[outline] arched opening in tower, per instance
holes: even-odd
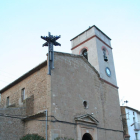
[[[82,51],[82,55],[88,60],[88,56],[87,49],[85,49]]]

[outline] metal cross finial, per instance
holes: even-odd
[[[46,36],[42,36],[40,37],[46,41],[48,42],[45,42],[42,46],[42,47],[47,46],[48,46],[48,74],[51,75],[51,69],[54,69],[54,56],[53,45],[57,46],[61,46],[61,44],[55,41],[57,40],[62,36],[58,35],[60,36],[54,36],[49,33],[51,32],[48,32],[48,37]]]

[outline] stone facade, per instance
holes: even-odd
[[[33,114],[37,113],[46,109],[47,105],[46,93],[47,85],[47,66],[46,66],[35,72],[29,76],[22,80],[18,83],[6,90],[7,91],[2,92],[1,96],[1,100],[0,107],[7,107],[6,104],[6,100],[8,96],[9,98],[9,105],[15,105],[17,107],[22,107],[24,103],[27,100],[25,100],[22,103],[21,96],[21,91],[24,87],[25,89],[25,99],[26,99],[27,99],[33,95],[34,95],[32,113]],[[45,62],[46,64],[48,63],[46,62]],[[42,104],[39,104],[40,103]]]
[[[21,108],[0,108],[0,140],[18,140],[23,136],[24,132],[24,123],[20,120],[22,119],[16,119],[19,118],[22,116],[25,116],[26,113],[24,112],[26,112],[24,107],[19,107]],[[12,116],[16,118],[12,118],[9,116]],[[5,117],[3,116],[4,114],[5,116]]]
[[[54,64],[55,68],[51,71],[51,75],[47,75],[47,60],[27,73],[0,91],[1,95],[0,108],[1,108],[0,113],[5,114],[5,113],[10,114],[10,116],[16,115],[20,115],[21,120],[18,117],[19,122],[13,121],[17,118],[9,118],[15,127],[17,125],[21,128],[14,127],[10,127],[10,122],[4,129],[4,123],[1,122],[6,118],[0,114],[0,120],[0,124],[2,124],[2,130],[3,132],[0,138],[2,140],[8,138],[6,136],[9,132],[11,136],[12,134],[11,140],[19,140],[20,137],[29,133],[36,133],[46,138],[46,134],[48,140],[53,140],[58,137],[66,137],[71,138],[75,140],[86,140],[82,137],[88,137],[92,140],[123,140],[123,134],[121,122],[120,117],[120,112],[118,92],[118,88],[110,83],[104,81],[101,77],[100,71],[96,70],[92,63],[89,63],[84,57],[80,55],[55,52],[54,55]],[[17,108],[19,109],[24,108],[24,115],[16,111],[14,115],[11,111]],[[25,90],[24,100],[22,102],[22,91],[23,87]],[[104,38],[108,45],[111,43]],[[10,128],[10,132],[6,130],[8,126]],[[9,110],[9,113],[1,110]],[[48,118],[46,122],[46,110]],[[19,137],[14,138],[15,134]],[[8,107],[7,104],[7,96],[8,98]],[[82,34],[84,42],[84,33],[83,36]],[[47,129],[47,135],[46,132],[46,127]]]
[[[84,124],[85,131],[91,128],[93,129],[97,128],[98,133],[96,134],[98,139],[118,139],[122,140],[123,136],[120,117],[120,111],[118,94],[118,90],[110,85],[100,80],[98,72],[91,65],[83,56],[76,55],[74,56],[70,54],[59,53],[55,53],[55,68],[52,72],[51,79],[52,87],[51,92],[52,90],[52,116],[55,116],[59,120],[71,123],[75,123],[74,118],[79,115],[92,114],[99,122],[98,126],[91,126],[87,127]],[[53,137],[58,135],[63,136],[73,137],[71,138],[77,139],[77,125],[55,123],[52,127],[51,132]],[[83,101],[87,101],[89,107],[85,109],[83,105]],[[115,129],[118,132],[114,132]]]
[[[47,92],[47,84],[48,86],[47,79],[47,61],[46,61],[41,64],[24,75],[15,81],[10,85],[1,90],[1,92],[0,113],[7,114],[12,117],[14,116],[12,115],[19,115],[17,117],[25,118],[30,115],[31,119],[27,119],[27,121],[20,120],[15,118],[15,119],[9,117],[9,118],[4,119],[4,117],[0,117],[0,123],[2,127],[3,128],[1,132],[3,132],[0,138],[0,140],[9,140],[8,134],[14,138],[9,138],[12,140],[19,140],[20,137],[29,133],[37,133],[42,136],[46,138],[46,128],[44,123],[36,120],[37,119],[41,119],[45,120],[46,119],[43,115],[38,118],[37,114],[41,112],[45,112],[49,107],[49,98]],[[25,98],[22,103],[21,95],[21,92],[24,87],[25,89]],[[20,108],[24,108],[24,113],[19,113]],[[6,100],[8,96],[9,98],[9,106],[7,106]],[[3,120],[8,122],[6,126],[3,122]],[[13,110],[17,110],[19,111],[14,111],[14,114],[13,114]],[[14,137],[15,136],[15,131],[17,136],[18,137]],[[11,129],[10,132],[7,130]],[[34,118],[31,117],[34,115]],[[8,123],[9,121],[12,123]],[[19,129],[22,128],[22,130]],[[8,121],[6,120],[9,119]]]

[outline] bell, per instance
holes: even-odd
[[[104,57],[104,61],[106,61],[107,63],[108,59],[105,55]]]

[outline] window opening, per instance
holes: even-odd
[[[133,119],[134,127],[136,130],[135,118],[134,116]]]
[[[84,108],[88,108],[88,104],[87,101],[83,101]]]
[[[22,103],[24,99],[25,101],[25,89],[24,87],[21,91],[21,97]]]
[[[136,140],[138,140],[138,133],[135,133],[135,136]]]
[[[8,108],[9,104],[9,96],[7,98],[6,105]]]
[[[84,49],[82,53],[82,54],[88,61],[88,56],[87,49]]]
[[[104,48],[103,47],[103,51],[104,61],[106,61],[107,63],[108,59],[106,53],[106,49]]]

